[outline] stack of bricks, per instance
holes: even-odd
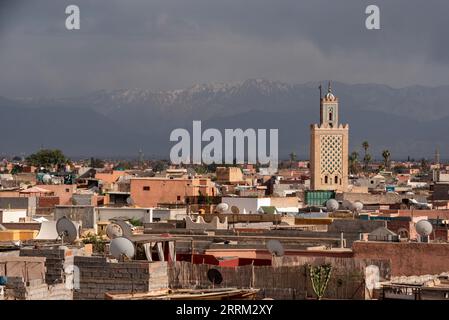
[[[26,283],[22,277],[9,277],[5,289],[5,293],[4,298],[7,300],[69,300],[73,299],[73,295],[71,290],[66,288],[65,284],[48,285],[44,283],[42,279],[38,279],[27,281]]]
[[[45,248],[22,248],[20,251],[20,256],[29,257],[46,257],[45,264],[46,269],[45,280],[48,285],[52,285],[60,283],[64,283],[72,280],[67,278],[67,271],[68,269],[70,274],[74,263],[74,255],[87,255],[91,254],[84,247],[80,248],[74,247],[69,248],[60,246]]]
[[[66,254],[67,249],[59,248],[24,248],[20,250],[20,256],[35,257],[46,257],[45,265],[46,269],[45,280],[47,284],[65,283],[64,274],[64,269]]]
[[[168,288],[168,271],[166,262],[131,261],[125,262],[108,262],[107,258],[99,257],[87,257],[75,256],[75,266],[79,268],[80,277],[79,288],[74,290],[74,294],[73,298],[76,300],[93,299],[105,299],[105,293],[141,293],[148,292],[152,290],[164,289]]]

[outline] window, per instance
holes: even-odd
[[[181,196],[178,195],[177,197],[177,201],[180,201],[181,200]]]
[[[150,191],[150,187],[148,186],[144,186],[143,189],[143,191]]]
[[[334,180],[335,184],[338,184],[338,176],[335,176]]]
[[[333,121],[333,116],[332,112],[329,112],[329,121]]]
[[[325,182],[323,183],[328,184],[328,176],[325,176],[324,179]]]
[[[65,192],[70,192],[70,190],[71,189],[67,188],[66,187]]]

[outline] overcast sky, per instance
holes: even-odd
[[[449,1],[445,0],[226,0],[38,0],[0,0],[0,95],[8,97],[21,96],[73,96],[100,89],[133,88],[148,88],[154,90],[185,88],[197,83],[237,81],[253,78],[263,78],[295,83],[329,79],[350,83],[380,83],[398,87],[418,84],[432,86],[449,84],[449,43],[447,34],[449,29]],[[65,6],[76,3],[81,9],[81,31],[69,31],[65,29]],[[365,25],[365,8],[370,4],[377,4],[381,11],[381,30],[366,30]]]

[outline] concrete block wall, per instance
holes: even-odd
[[[167,262],[154,262],[140,261],[118,262],[109,262],[105,257],[85,257],[75,256],[74,263],[79,269],[80,279],[79,284],[79,288],[74,290],[74,300],[97,299],[104,299],[107,292],[114,293],[128,293],[147,292],[153,290],[168,288],[168,273]]]
[[[75,247],[71,248],[56,246],[58,247],[28,248],[22,248],[20,251],[20,257],[45,257],[45,265],[46,269],[45,276],[45,281],[48,285],[52,285],[62,283],[71,282],[72,280],[70,273],[74,264],[74,256],[80,255],[82,256],[91,254],[83,247]]]
[[[46,269],[45,278],[46,283],[49,284],[64,283],[64,273],[65,253],[65,249],[49,248],[50,249],[42,248],[24,248],[20,250],[20,256],[27,257],[46,257],[45,265]]]
[[[5,294],[4,299],[7,300],[72,300],[73,296],[72,291],[65,286],[65,284],[48,285],[44,283],[42,279],[31,280],[27,282],[21,277],[9,277],[8,282],[5,288]]]

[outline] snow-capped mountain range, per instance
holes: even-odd
[[[0,142],[0,155],[21,152],[30,152],[42,145],[61,148],[74,155],[134,155],[140,147],[149,155],[168,156],[170,130],[179,127],[190,129],[192,120],[203,120],[208,127],[229,128],[280,128],[280,153],[285,155],[294,150],[305,159],[308,155],[308,144],[309,124],[319,121],[319,100],[318,81],[302,84],[291,84],[263,79],[251,79],[245,81],[225,83],[198,84],[185,89],[162,91],[153,91],[149,89],[125,89],[96,91],[82,96],[59,99],[51,97],[37,98],[0,97],[0,111],[4,114],[2,128],[15,139]],[[362,140],[372,141],[374,156],[383,148],[389,148],[393,156],[404,157],[408,155],[430,157],[437,145],[444,158],[446,139],[449,133],[447,122],[449,115],[449,86],[434,87],[414,86],[399,89],[377,84],[347,84],[336,82],[331,84],[333,92],[340,99],[340,121],[350,124],[350,147],[356,151]],[[323,91],[327,90],[327,83],[323,81]],[[449,147],[446,153],[449,159]]]

